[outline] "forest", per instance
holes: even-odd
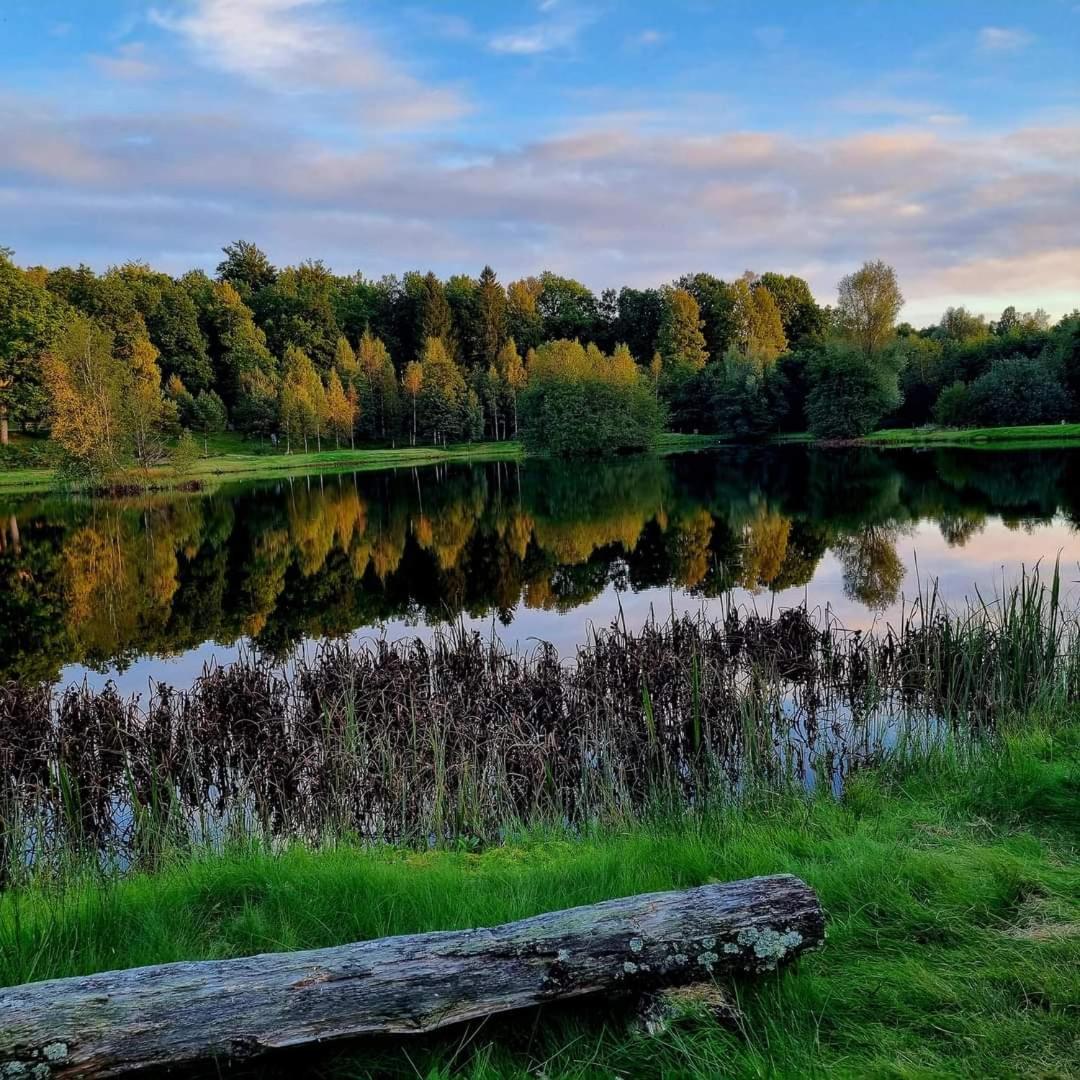
[[[664,429],[714,434],[733,443],[804,431],[821,438],[857,438],[881,426],[989,426],[1080,420],[1080,311],[1052,324],[1045,312],[1006,308],[995,321],[952,306],[937,324],[919,329],[898,320],[904,301],[894,269],[882,262],[868,262],[841,280],[834,305],[820,305],[804,279],[770,272],[724,281],[708,273],[691,273],[661,287],[608,289],[598,295],[576,280],[548,271],[503,285],[489,265],[476,277],[415,272],[375,279],[336,275],[318,260],[278,270],[257,246],[242,240],[228,245],[213,277],[198,269],[176,278],[134,261],[99,274],[88,267],[19,267],[10,251],[0,248],[0,464],[43,455],[73,477],[100,479],[171,463],[181,469],[200,453],[200,436],[230,430],[292,450],[330,446],[438,444],[521,438],[530,453],[602,453],[649,447]],[[12,430],[51,437],[12,440]]]

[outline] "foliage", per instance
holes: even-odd
[[[836,317],[841,332],[866,356],[871,356],[883,350],[893,336],[896,320],[904,300],[893,268],[879,260],[865,263],[858,271],[844,277],[839,284]]]
[[[818,352],[809,364],[809,391],[806,404],[806,412],[809,429],[816,436],[830,438],[846,438],[864,435],[873,430],[887,413],[899,404],[898,373],[891,357],[869,355],[862,349],[835,343]]]
[[[557,455],[597,454],[652,446],[662,429],[664,414],[647,378],[637,369],[627,351],[610,359],[596,349],[585,350],[577,341],[562,340],[544,344],[535,353],[528,367],[528,384],[521,396],[522,437],[529,450]]]
[[[968,390],[968,423],[985,426],[1053,423],[1065,420],[1070,412],[1068,395],[1045,364],[1020,357],[996,360],[987,372],[974,382]]]

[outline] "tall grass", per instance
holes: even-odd
[[[1059,570],[1044,582],[1038,566],[998,596],[949,612],[931,584],[896,627],[874,635],[846,631],[833,620],[796,607],[769,618],[728,605],[721,618],[673,617],[630,633],[619,623],[597,633],[565,663],[548,644],[523,654],[464,631],[418,640],[353,647],[331,643],[287,669],[250,660],[206,670],[186,693],[159,686],[145,705],[114,691],[11,684],[0,688],[0,864],[10,882],[86,864],[114,868],[154,864],[166,850],[257,837],[272,843],[345,837],[429,846],[489,844],[520,828],[554,825],[576,829],[635,822],[646,814],[704,812],[763,790],[841,789],[853,772],[883,760],[946,754],[958,761],[972,744],[989,739],[1011,718],[1030,712],[1057,714],[1080,701],[1080,636],[1076,612],[1062,610]]]

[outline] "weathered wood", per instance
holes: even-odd
[[[400,936],[331,948],[217,961],[176,963],[31,984],[0,990],[0,1078],[103,1077],[208,1061],[247,1058],[270,1050],[357,1036],[417,1034],[500,1012],[593,993],[639,992],[655,986],[684,984],[712,976],[767,971],[823,940],[823,913],[814,891],[798,879],[784,875],[620,899],[543,915],[493,928]]]

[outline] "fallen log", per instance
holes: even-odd
[[[110,1077],[152,1069],[249,1058],[271,1050],[359,1036],[411,1035],[510,1010],[591,994],[639,993],[660,986],[686,984],[716,976],[767,971],[821,942],[825,931],[822,911],[814,891],[795,877],[783,875],[619,899],[537,916],[494,928],[413,934],[315,950],[200,962],[181,962],[36,983],[0,990],[0,1078]]]

